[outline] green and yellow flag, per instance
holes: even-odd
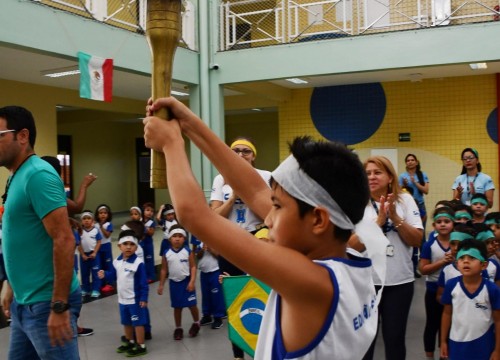
[[[231,276],[223,278],[223,290],[228,316],[228,330],[230,340],[251,356],[254,356],[259,331],[268,297],[271,290],[269,286],[250,276]]]

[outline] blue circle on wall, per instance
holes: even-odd
[[[487,131],[489,136],[494,142],[498,144],[498,123],[497,116],[498,110],[496,107],[489,115],[487,121]]]
[[[351,145],[359,143],[368,139],[375,133],[382,123],[386,112],[386,99],[384,90],[380,83],[372,83],[368,84],[348,85],[314,88],[310,102],[310,115],[315,126],[322,136],[330,140],[343,142],[347,145]]]

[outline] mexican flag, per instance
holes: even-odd
[[[258,335],[268,297],[271,289],[266,285],[258,280],[250,276],[229,276],[224,278],[222,283],[228,318],[228,331],[230,340],[237,345],[250,356],[254,356]]]
[[[90,55],[82,52],[78,52],[80,76],[80,97],[90,99],[109,102],[112,102],[112,85],[113,63],[113,59],[105,59]]]

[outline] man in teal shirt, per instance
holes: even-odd
[[[4,166],[11,172],[3,199],[4,208],[3,223],[3,248],[5,265],[9,284],[2,302],[6,315],[12,318],[9,356],[9,360],[38,358],[45,359],[79,359],[76,328],[76,323],[81,307],[81,297],[78,280],[73,270],[74,238],[69,224],[64,187],[59,176],[49,164],[34,154],[34,145],[36,137],[36,128],[31,112],[21,107],[9,106],[0,109],[0,166]]]

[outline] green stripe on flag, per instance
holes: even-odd
[[[271,288],[258,280],[250,276],[230,276],[223,278],[223,289],[228,317],[228,331],[230,340],[251,356],[254,356],[258,335],[268,297],[270,292]]]

